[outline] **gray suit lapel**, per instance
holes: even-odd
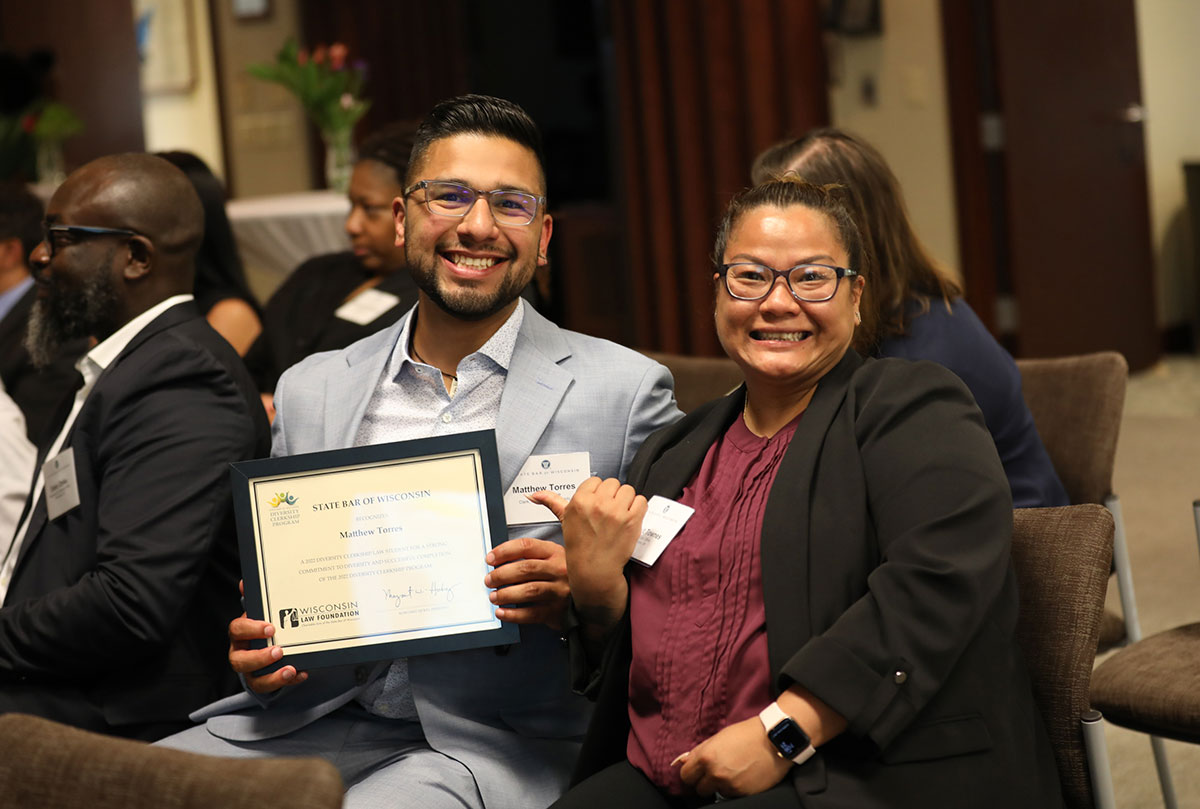
[[[326,378],[326,418],[324,422],[324,449],[346,448],[354,446],[359,426],[404,325],[411,313],[407,314],[387,329],[357,344],[345,354],[345,366],[335,368]]]
[[[522,301],[525,308],[523,319],[507,374],[496,423],[502,488],[507,490],[546,429],[575,377],[558,363],[570,355],[570,348],[557,328]]]

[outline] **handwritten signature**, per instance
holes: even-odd
[[[435,599],[441,596],[448,603],[454,601],[455,596],[454,591],[459,585],[458,583],[448,585],[440,583],[434,580],[427,589],[410,585],[404,590],[395,593],[389,588],[383,588],[383,595],[396,607],[402,605],[406,600],[422,596],[428,596]]]

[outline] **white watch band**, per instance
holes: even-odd
[[[795,722],[776,702],[772,702],[760,712],[759,718],[765,730],[768,734],[779,724],[785,720],[790,720],[799,727]],[[816,751],[810,740],[808,745],[790,760],[795,764],[802,764],[814,755]],[[782,753],[777,753],[782,757]]]

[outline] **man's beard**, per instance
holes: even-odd
[[[110,276],[104,272],[97,272],[72,290],[50,288],[50,295],[35,299],[27,325],[24,344],[35,367],[44,368],[53,363],[65,343],[96,335],[107,335],[113,331],[114,321],[120,302],[117,290]]]
[[[498,287],[491,294],[469,288],[460,288],[452,291],[443,289],[439,284],[439,278],[436,265],[442,259],[437,252],[433,252],[430,261],[409,262],[409,271],[417,285],[435,305],[447,313],[462,320],[473,321],[483,320],[501,311],[520,295],[532,274],[511,263],[512,256],[508,257],[510,263]]]

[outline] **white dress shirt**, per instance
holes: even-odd
[[[513,313],[482,347],[461,360],[455,373],[458,377],[453,396],[446,390],[441,370],[413,359],[410,354],[411,328],[417,315],[416,306],[410,313],[365,412],[356,436],[355,445],[360,446],[495,428],[500,401],[524,312],[523,306],[518,304]],[[418,720],[408,675],[407,659],[400,658],[393,661],[386,674],[369,685],[358,698],[359,703],[371,713],[388,718]]]
[[[22,413],[6,392],[0,380],[0,558],[6,552],[14,533],[30,488],[37,450],[27,438],[25,421]]]

